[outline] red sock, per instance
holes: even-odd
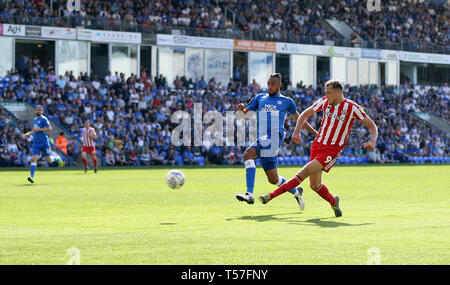
[[[315,192],[319,195],[324,199],[329,202],[332,207],[335,203],[335,199],[329,191],[325,184],[321,184],[321,187]]]
[[[83,158],[83,162],[85,167],[88,167],[87,159],[85,158]]]
[[[270,194],[270,199],[272,199],[298,186],[303,180],[297,174],[295,177],[284,183],[278,188],[272,192]]]
[[[94,167],[96,170],[97,166],[97,159],[95,158],[93,158]]]

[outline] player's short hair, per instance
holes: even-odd
[[[39,104],[35,106],[35,109],[39,108],[43,108],[43,105]]]
[[[344,89],[343,85],[341,81],[336,79],[330,79],[332,80],[328,80],[325,84],[325,88],[327,88],[329,87],[333,89],[337,89],[342,91]]]
[[[278,78],[281,82],[282,77],[280,73],[272,73],[270,76],[270,78]]]

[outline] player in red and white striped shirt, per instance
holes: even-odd
[[[318,100],[311,106],[301,113],[297,121],[297,124],[292,136],[293,143],[301,143],[300,131],[307,118],[320,111],[323,111],[323,116],[318,134],[311,147],[311,154],[309,162],[297,173],[295,177],[286,182],[273,192],[263,195],[259,197],[262,203],[266,204],[272,199],[285,192],[296,187],[308,177],[310,180],[310,187],[315,191],[324,199],[328,201],[335,213],[336,217],[342,216],[342,212],[339,206],[339,197],[331,195],[327,187],[321,183],[322,177],[322,171],[328,172],[336,162],[339,155],[346,144],[346,140],[353,124],[356,119],[360,120],[369,130],[371,139],[362,145],[371,151],[375,148],[378,135],[377,125],[365,113],[362,107],[343,96],[343,86],[341,82],[337,80],[329,80],[325,85],[326,89],[324,97]]]
[[[82,135],[81,139],[83,143],[82,150],[82,155],[83,161],[85,168],[85,173],[87,172],[88,168],[88,161],[87,163],[86,153],[87,153],[92,157],[94,164],[94,172],[97,173],[97,162],[95,146],[95,141],[94,141],[97,137],[97,135],[94,128],[90,126],[90,121],[86,118],[84,122],[84,127],[82,130]]]

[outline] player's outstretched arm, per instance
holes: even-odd
[[[295,143],[300,143],[301,141],[301,137],[300,133],[301,129],[305,123],[308,118],[315,113],[314,108],[313,110],[312,106],[308,108],[301,113],[297,120],[296,126],[293,133],[292,137],[292,141]]]
[[[364,147],[370,150],[374,150],[376,146],[378,135],[378,129],[376,125],[373,121],[368,115],[366,118],[365,118],[361,121],[369,130],[369,134],[370,132],[371,139],[363,144],[363,148]]]
[[[316,137],[318,133],[306,120],[304,124],[302,127],[303,128],[312,133],[314,133],[314,134]],[[292,115],[292,118],[297,122],[300,115],[299,113],[296,113]]]

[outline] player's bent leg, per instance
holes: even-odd
[[[320,172],[312,174],[309,176],[310,184],[310,188],[316,192],[320,187],[321,186],[322,174],[323,173]]]
[[[277,186],[280,186],[287,181],[284,177],[279,176],[277,168],[272,168],[274,169],[267,170],[266,173],[269,182]],[[298,205],[300,210],[303,211],[305,207],[305,202],[302,195],[303,191],[303,188],[299,186],[299,187],[291,189],[287,192],[289,192],[294,195],[294,197]]]
[[[311,189],[315,191],[317,194],[330,203],[330,205],[335,213],[335,216],[338,217],[342,216],[342,212],[340,208],[339,207],[339,197],[337,196],[333,196],[329,191],[329,190],[326,185],[321,183],[322,176],[321,172],[310,175],[310,185]]]
[[[97,158],[95,154],[91,154],[92,160],[93,158],[94,168],[94,173],[98,173],[97,172],[98,167]]]
[[[84,166],[84,172],[86,173],[88,169],[88,165],[87,161],[86,152],[83,151],[81,154]]]
[[[49,165],[54,166],[58,165],[60,167],[64,166],[64,163],[61,158],[57,157],[53,157],[49,155],[48,156],[47,154],[46,159],[49,164]]]
[[[248,147],[244,152],[243,157],[246,170],[246,182],[247,190],[245,194],[237,194],[236,197],[239,201],[244,201],[248,203],[249,204],[253,204],[254,202],[254,198],[253,194],[255,179],[256,171],[256,167],[255,162],[254,160],[258,158],[257,151],[252,147]]]
[[[39,155],[33,155],[31,160],[30,173],[30,177],[28,177],[28,181],[31,183],[34,183],[34,176],[37,166],[37,162],[39,158]]]
[[[269,183],[279,186],[280,185],[276,185],[279,183],[281,177],[279,177],[278,173],[277,168],[275,168],[265,171],[267,178]],[[281,182],[280,186],[282,184]]]
[[[264,195],[260,196],[260,200],[264,205],[274,198],[296,187],[302,183],[304,179],[305,179],[314,173],[320,172],[323,167],[318,161],[314,159],[304,166],[295,176],[295,177],[281,185],[281,186],[272,192]]]

